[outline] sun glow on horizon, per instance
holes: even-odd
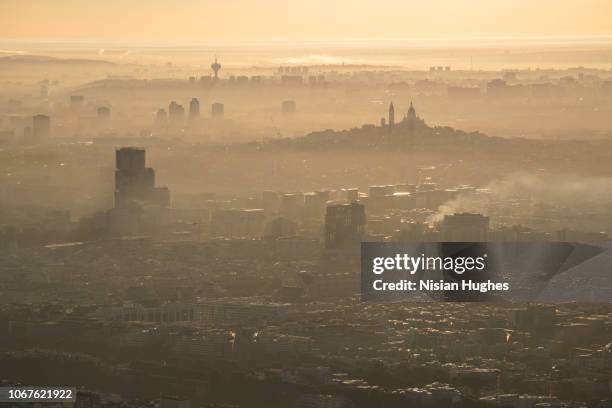
[[[428,1],[400,0],[359,1],[339,0],[333,2],[318,0],[306,2],[287,0],[244,0],[214,1],[180,0],[173,2],[156,0],[144,1],[92,0],[85,2],[70,0],[4,0],[0,5],[0,15],[4,16],[0,34],[5,39],[88,39],[169,42],[223,42],[342,41],[443,39],[547,37],[600,36],[612,35],[612,2],[605,0],[537,0],[432,0]]]

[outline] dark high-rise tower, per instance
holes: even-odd
[[[214,79],[217,80],[218,78],[218,73],[221,68],[221,64],[218,63],[217,58],[215,55],[215,60],[213,64],[211,64],[211,69],[213,70],[214,74]]]
[[[130,147],[125,147],[116,150],[115,191],[115,208],[126,208],[131,206],[134,202],[165,207],[169,206],[170,196],[167,188],[155,188],[155,173],[154,169],[145,167],[145,149]]]
[[[336,204],[327,206],[325,221],[325,247],[328,249],[340,249],[350,247],[359,243],[363,238],[366,220],[365,209],[363,205],[354,201],[349,204]]]
[[[391,128],[395,125],[395,113],[394,109],[393,102],[391,102],[389,108],[389,116],[388,121],[390,129]]]

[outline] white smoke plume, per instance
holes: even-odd
[[[442,204],[428,222],[433,223],[439,222],[448,214],[463,212],[477,213],[492,216],[492,223],[504,224],[504,220],[513,220],[527,227],[535,217],[543,217],[546,213],[555,212],[564,217],[565,227],[583,229],[587,226],[593,227],[602,221],[609,222],[612,208],[612,177],[581,177],[574,175],[562,175],[515,173],[503,179],[496,179],[474,192],[461,193],[457,198]]]

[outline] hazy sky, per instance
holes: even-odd
[[[35,0],[0,0],[0,37],[8,39],[112,39],[203,42],[214,41],[353,39],[426,38],[601,35],[612,35],[612,0],[323,0]]]

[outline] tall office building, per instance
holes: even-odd
[[[156,117],[156,122],[161,125],[162,124],[166,124],[167,120],[167,114],[165,110],[161,108],[157,110]]]
[[[388,122],[390,128],[393,128],[395,124],[395,112],[393,102],[391,102],[389,107]]]
[[[145,167],[145,150],[140,148],[129,147],[125,147],[116,150],[115,191],[115,208],[126,208],[131,206],[135,201],[142,204],[157,205],[163,207],[169,206],[170,202],[170,195],[168,189],[155,187],[155,171],[151,168]]]
[[[199,117],[200,115],[200,104],[198,99],[194,97],[194,98],[191,99],[189,106],[189,115],[190,119],[194,119]]]
[[[173,101],[169,104],[168,111],[168,116],[170,121],[173,122],[181,122],[184,118],[185,112],[183,106],[174,101]]]
[[[32,117],[32,134],[34,139],[47,138],[50,136],[50,117],[46,115],[39,114]]]
[[[356,202],[348,204],[335,204],[327,206],[325,221],[325,247],[328,249],[339,249],[346,248],[359,243],[362,239],[364,234],[366,221],[365,208],[363,205]]]

